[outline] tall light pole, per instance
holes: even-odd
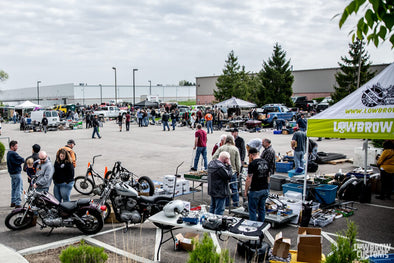
[[[135,72],[139,70],[137,69],[133,69],[133,106],[135,106]]]
[[[85,91],[84,93],[85,89],[85,86],[87,86],[87,83],[81,83],[79,84],[82,88],[83,94],[83,105],[85,105]]]
[[[148,80],[149,84],[149,94],[151,97],[151,80]]]
[[[99,84],[100,90],[100,104],[102,104],[102,84]]]
[[[37,104],[39,104],[39,85],[41,82],[42,81],[37,81]]]
[[[112,67],[113,71],[114,69],[115,75],[115,104],[117,104],[117,78],[116,71],[116,67]]]

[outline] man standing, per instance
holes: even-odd
[[[155,125],[155,122],[156,112],[154,108],[152,108],[150,114],[151,114],[152,124]]]
[[[305,118],[304,119],[304,115],[305,114],[301,113],[300,117],[297,121],[296,123],[297,123],[299,130],[303,131],[304,133],[306,130],[307,126],[307,122]]]
[[[206,171],[208,167],[207,160],[207,151],[206,147],[207,139],[207,133],[203,130],[202,129],[202,125],[198,123],[197,127],[197,131],[195,133],[195,138],[194,145],[193,149],[196,150],[196,153],[194,161],[194,166],[190,169],[193,171],[197,171],[199,159],[200,155],[202,155],[204,162],[204,168]]]
[[[18,149],[18,141],[12,140],[9,144],[9,150],[7,154],[7,164],[8,172],[11,178],[11,203],[10,207],[14,207],[19,208],[21,207],[21,195],[23,188],[23,183],[21,175],[21,166],[24,162],[24,159],[16,152]]]
[[[125,120],[126,131],[129,131],[130,127],[130,122],[131,116],[129,111],[127,111]]]
[[[42,119],[42,121],[41,121],[44,132],[44,133],[48,133],[47,132],[48,119],[47,119],[45,115]]]
[[[40,192],[44,192],[44,191],[48,192],[51,184],[54,171],[54,168],[45,151],[40,151],[39,153],[40,163],[37,169],[37,171],[36,175],[37,179],[34,184],[33,187],[37,189],[36,190]]]
[[[39,152],[41,148],[40,145],[36,144],[35,143],[32,147],[32,155],[26,158],[26,160],[24,163],[23,170],[26,171],[27,166],[26,162],[29,158],[32,158],[34,162],[38,160],[39,158]]]
[[[269,174],[270,176],[274,174],[275,170],[275,151],[272,147],[271,142],[271,140],[267,138],[265,138],[262,140],[262,144],[264,148],[264,150],[261,154],[260,158],[267,161],[269,168]]]
[[[249,148],[249,156],[252,161],[248,167],[248,176],[245,183],[245,189],[244,196],[246,197],[250,186],[250,189],[248,199],[249,219],[253,221],[257,221],[264,222],[265,218],[265,202],[268,197],[269,193],[269,170],[268,163],[264,160],[259,157],[259,151],[255,148]],[[258,213],[258,218],[256,214],[256,213]]]
[[[167,126],[168,131],[170,131],[169,124],[168,125],[169,115],[167,111],[164,111],[163,115],[162,116],[163,131],[167,130],[166,129]]]
[[[299,130],[293,134],[292,140],[291,142],[291,146],[294,151],[294,155],[295,169],[302,168],[304,168],[304,158],[306,147],[306,142],[307,138],[305,132]]]
[[[99,127],[98,116],[96,115],[94,115],[94,119],[92,121],[93,131],[92,136],[93,140],[95,138],[95,134],[97,134],[98,138],[102,139],[101,138],[101,137],[99,133]]]
[[[209,212],[213,214],[222,215],[225,209],[225,201],[229,194],[228,183],[232,175],[232,171],[230,158],[230,154],[224,151],[220,153],[219,158],[210,162],[208,166],[208,193],[211,197],[211,203]]]
[[[238,132],[239,132],[237,128],[233,128],[235,129],[232,129],[231,133],[233,136],[235,140],[235,146],[238,148],[240,156],[241,162],[244,163],[245,157],[245,142],[243,138],[239,136],[238,137]]]
[[[120,133],[122,130],[123,117],[121,113],[119,113],[119,114],[116,120],[117,120],[117,124],[118,122]]]
[[[232,165],[232,173],[231,182],[235,182],[238,181],[238,175],[240,174],[241,168],[241,162],[239,153],[238,149],[235,145],[233,136],[231,135],[227,135],[226,139],[225,144],[218,149],[213,156],[212,159],[217,159],[220,153],[225,151],[229,153],[230,155],[230,160]],[[232,192],[231,198],[232,198],[234,207],[238,207],[239,205],[238,183],[233,183],[229,185]],[[226,203],[226,205],[229,205],[229,199]]]
[[[71,140],[68,140],[66,145],[65,146],[60,148],[57,153],[56,156],[58,156],[60,149],[65,149],[70,155],[72,163],[75,169],[76,165],[76,154],[73,149],[76,144],[74,140],[73,139],[69,139]]]
[[[213,132],[213,116],[210,112],[209,110],[208,110],[204,118],[206,122],[207,133],[209,133],[210,129],[212,134]]]

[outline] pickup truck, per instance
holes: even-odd
[[[310,100],[309,99],[308,101],[306,96],[296,96],[291,98],[295,107],[300,108],[300,109],[308,111],[313,109],[316,106],[314,101]]]
[[[116,106],[103,106],[98,109],[98,110],[93,112],[93,115],[97,115],[99,119],[108,118],[116,118],[121,112],[122,116],[125,116],[127,112],[125,110],[121,110]]]
[[[259,120],[260,120],[265,124],[271,125],[276,128],[277,120],[291,121],[296,119],[296,112],[294,112],[290,111],[287,107],[281,104],[266,104],[258,110],[259,114]]]

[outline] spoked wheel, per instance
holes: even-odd
[[[78,220],[76,222],[77,228],[82,232],[86,234],[95,234],[99,232],[103,227],[104,224],[102,215],[99,211],[90,209],[84,209],[80,211],[79,210],[78,214],[80,218],[85,222],[83,223]]]
[[[138,182],[136,190],[138,191],[139,195],[144,194],[145,196],[148,192],[149,197],[150,195],[151,197],[154,193],[155,189],[153,181],[148,177],[147,176],[143,176],[138,179]]]
[[[33,218],[34,218],[33,213],[29,212],[25,213],[26,210],[18,210],[20,211],[12,212],[6,217],[5,222],[6,227],[12,230],[21,230],[29,227],[32,226]]]
[[[91,194],[92,193],[94,188],[94,184],[91,179],[87,178],[84,176],[79,176],[75,178],[74,187],[76,191],[82,194],[87,195]]]

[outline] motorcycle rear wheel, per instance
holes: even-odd
[[[74,189],[81,194],[88,195],[92,193],[94,189],[94,184],[91,179],[87,178],[84,176],[79,176],[74,178]]]
[[[29,227],[32,226],[32,221],[33,223],[34,216],[32,212],[27,212],[26,216],[23,218],[24,215],[26,210],[25,209],[14,212],[13,210],[10,214],[8,214],[5,220],[5,223],[6,227],[12,230],[21,230]]]
[[[141,176],[138,180],[138,181],[136,189],[138,192],[140,196],[142,192],[143,193],[147,193],[150,195],[148,196],[153,196],[155,189],[154,183],[153,182],[149,177],[145,176]]]
[[[90,209],[83,209],[77,213],[80,218],[86,223],[84,224],[77,220],[76,225],[79,230],[85,234],[95,234],[99,232],[103,227],[104,223],[103,218],[100,212],[96,210]]]

